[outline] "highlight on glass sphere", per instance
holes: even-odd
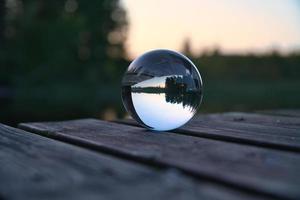
[[[185,56],[177,52],[163,49],[150,51],[136,58],[129,66],[122,79],[122,97],[123,103],[128,113],[141,125],[151,130],[164,131],[175,129],[187,123],[195,114],[199,105],[201,104],[202,96],[202,79],[195,65]]]

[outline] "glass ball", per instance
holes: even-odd
[[[196,67],[186,56],[174,51],[161,49],[163,50],[155,50],[147,52],[135,59],[129,66],[122,79],[122,95],[123,105],[131,116],[141,125],[151,130],[164,131],[175,129],[187,123],[195,114],[202,100],[202,79]]]

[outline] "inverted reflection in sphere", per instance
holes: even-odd
[[[202,80],[200,74],[195,66],[188,58],[181,54],[174,51],[166,50],[153,50],[142,55],[133,61],[129,66],[123,77],[122,84],[122,97],[123,103],[126,109],[137,122],[148,129],[160,131],[171,130],[180,127],[190,120],[195,114],[202,99]]]

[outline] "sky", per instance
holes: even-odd
[[[263,52],[272,49],[277,49],[283,52],[288,52],[296,49],[300,49],[300,0],[193,0],[121,0],[122,5],[127,11],[129,23],[129,29],[126,47],[129,53],[129,57],[134,58],[146,51],[158,48],[164,48],[176,50],[181,50],[184,40],[189,39],[194,52],[200,52],[206,49],[212,49],[218,47],[225,53],[236,53]]]
[[[163,87],[161,88],[165,87],[165,83],[166,79],[168,76],[163,76],[159,77],[156,77],[140,82],[134,85],[134,87],[143,87],[141,88],[148,87]]]

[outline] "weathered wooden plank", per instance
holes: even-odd
[[[188,136],[165,132],[152,132],[138,127],[130,126],[90,119],[61,122],[37,123],[21,124],[20,127],[46,136],[64,140],[81,145],[88,146],[93,149],[117,152],[121,155],[125,155],[129,158],[141,161],[151,162],[159,165],[176,167],[187,173],[228,184],[238,188],[248,190],[278,198],[295,199],[300,199],[300,159],[299,154],[239,144]]]
[[[166,170],[151,168],[140,164],[117,159],[113,157],[99,153],[93,152],[82,148],[67,144],[17,129],[6,126],[0,124],[0,200],[6,200],[29,199],[33,200],[48,199],[136,199],[221,199],[251,199],[260,198],[259,196],[251,195],[231,189],[227,187],[206,181],[201,181],[190,178],[174,170]]]
[[[172,131],[173,132],[181,134],[213,139],[232,142],[248,144],[252,145],[265,147],[296,152],[300,152],[300,129],[293,129],[278,127],[273,127],[262,125],[256,124],[252,124],[240,122],[231,122],[219,120],[211,120],[210,118],[202,117],[196,117],[182,127]],[[123,120],[118,120],[117,122],[125,124],[132,125],[140,127],[134,120],[130,119]]]
[[[272,115],[287,116],[294,117],[298,117],[299,119],[300,115],[300,109],[280,109],[276,110],[268,110],[256,111],[259,113],[267,114]]]
[[[263,142],[267,144],[272,144],[280,146],[284,146],[283,148],[287,147],[291,147],[290,149],[300,150],[300,129],[292,129],[281,127],[275,127],[257,124],[252,124],[241,122],[232,121],[234,122],[218,120],[210,120],[199,117],[200,118],[196,118],[185,126],[183,129],[197,131],[201,131],[200,127],[204,129],[221,130],[222,131],[222,135],[226,135],[233,136],[241,138],[248,139],[259,142]]]
[[[221,121],[238,122],[245,123],[256,124],[275,127],[288,128],[300,130],[300,118],[284,116],[274,116],[255,113],[232,112],[226,112],[228,113],[204,114],[198,115],[194,118],[200,119],[212,121],[212,120],[216,121]]]

